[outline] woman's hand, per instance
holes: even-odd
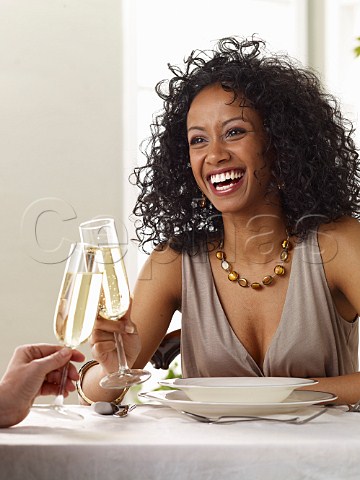
[[[103,319],[99,315],[96,321],[92,334],[89,340],[91,346],[93,358],[98,361],[106,374],[111,373],[118,370],[118,359],[114,335],[121,335],[128,364],[131,368],[141,350],[141,345],[135,324],[130,319],[130,314],[128,310],[127,314],[117,321]]]

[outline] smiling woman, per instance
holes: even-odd
[[[150,241],[156,245],[167,240],[175,248],[191,250],[211,232],[222,234],[223,220],[211,202],[206,209],[194,209],[194,200],[200,196],[197,172],[194,179],[189,168],[205,148],[216,148],[209,152],[208,159],[216,155],[226,155],[218,162],[231,168],[233,163],[224,161],[229,153],[222,146],[253,144],[258,140],[262,142],[253,153],[252,162],[257,162],[247,180],[263,185],[268,194],[280,198],[285,216],[285,228],[304,239],[310,228],[315,228],[325,220],[329,221],[344,215],[350,215],[358,209],[357,156],[352,138],[352,125],[344,120],[335,99],[324,92],[316,76],[285,56],[267,54],[261,41],[245,41],[238,44],[230,38],[219,42],[217,52],[208,52],[194,51],[187,61],[183,72],[177,67],[169,67],[174,75],[169,82],[159,82],[156,93],[164,100],[165,114],[157,117],[152,127],[152,138],[145,153],[149,164],[136,170],[138,185],[143,189],[133,213],[143,220],[137,224],[143,247]],[[225,122],[223,130],[213,133],[212,140],[217,136],[219,141],[210,143],[204,135],[205,122],[214,123],[215,108],[218,122]],[[239,124],[227,126],[226,122],[233,117]],[[215,174],[221,174],[221,168],[217,164]],[[272,172],[267,182],[267,168]],[[270,164],[271,157],[277,158]],[[324,153],[329,160],[324,161]],[[191,224],[191,229],[183,227]],[[179,211],[179,198],[182,207]],[[241,168],[245,166],[243,158]]]
[[[256,210],[256,198],[263,207],[265,189],[270,177],[270,160],[266,154],[267,145],[265,130],[260,115],[247,103],[245,98],[230,91],[226,91],[220,83],[216,83],[205,88],[196,96],[191,104],[187,117],[187,126],[190,162],[196,183],[215,208],[223,214],[250,206],[253,214]],[[238,159],[235,165],[230,159]]]
[[[172,79],[157,84],[156,90],[163,103],[163,109],[155,118],[151,128],[151,138],[144,151],[148,163],[135,170],[134,178],[141,191],[134,210],[137,234],[143,248],[150,244],[155,246],[137,281],[130,310],[127,314],[137,326],[142,345],[137,351],[131,338],[124,337],[125,348],[136,369],[143,367],[149,360],[164,336],[175,310],[182,311],[181,356],[183,377],[284,377],[315,378],[318,382],[312,389],[334,392],[341,402],[351,403],[360,398],[358,363],[358,327],[360,270],[356,267],[360,262],[359,184],[360,174],[358,155],[352,137],[352,125],[343,118],[335,98],[326,93],[315,75],[287,56],[268,52],[263,41],[254,38],[242,39],[232,37],[220,40],[213,51],[194,50],[187,59],[183,69],[170,65]],[[113,339],[114,326],[99,318],[91,339],[96,365],[87,372],[82,387],[87,397],[96,401],[105,398],[97,383],[104,371],[111,371],[117,362]]]

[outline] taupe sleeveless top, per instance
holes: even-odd
[[[181,350],[182,372],[183,377],[233,376],[269,376],[316,377],[336,376],[356,372],[358,368],[358,318],[352,323],[345,321],[336,311],[325,276],[317,239],[317,234],[313,233],[294,248],[289,284],[280,322],[265,356],[263,365],[259,367],[232,330],[220,302],[214,283],[207,251],[194,256],[183,253],[182,266],[182,309]]]

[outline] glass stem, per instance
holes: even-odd
[[[118,334],[114,333],[115,340],[116,344],[118,358],[119,368],[119,374],[123,374],[128,372],[129,371],[129,367],[128,367],[125,353],[122,339],[122,335],[120,333]]]
[[[60,383],[58,395],[56,397],[54,401],[54,405],[58,407],[59,407],[63,406],[64,402],[64,396],[65,386],[68,374],[69,364],[68,362],[63,368],[62,371],[61,381]]]

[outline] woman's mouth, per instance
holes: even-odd
[[[237,185],[243,177],[245,173],[245,170],[234,169],[229,171],[213,174],[212,174],[207,178],[213,190],[220,193],[229,191],[233,189],[233,187]]]

